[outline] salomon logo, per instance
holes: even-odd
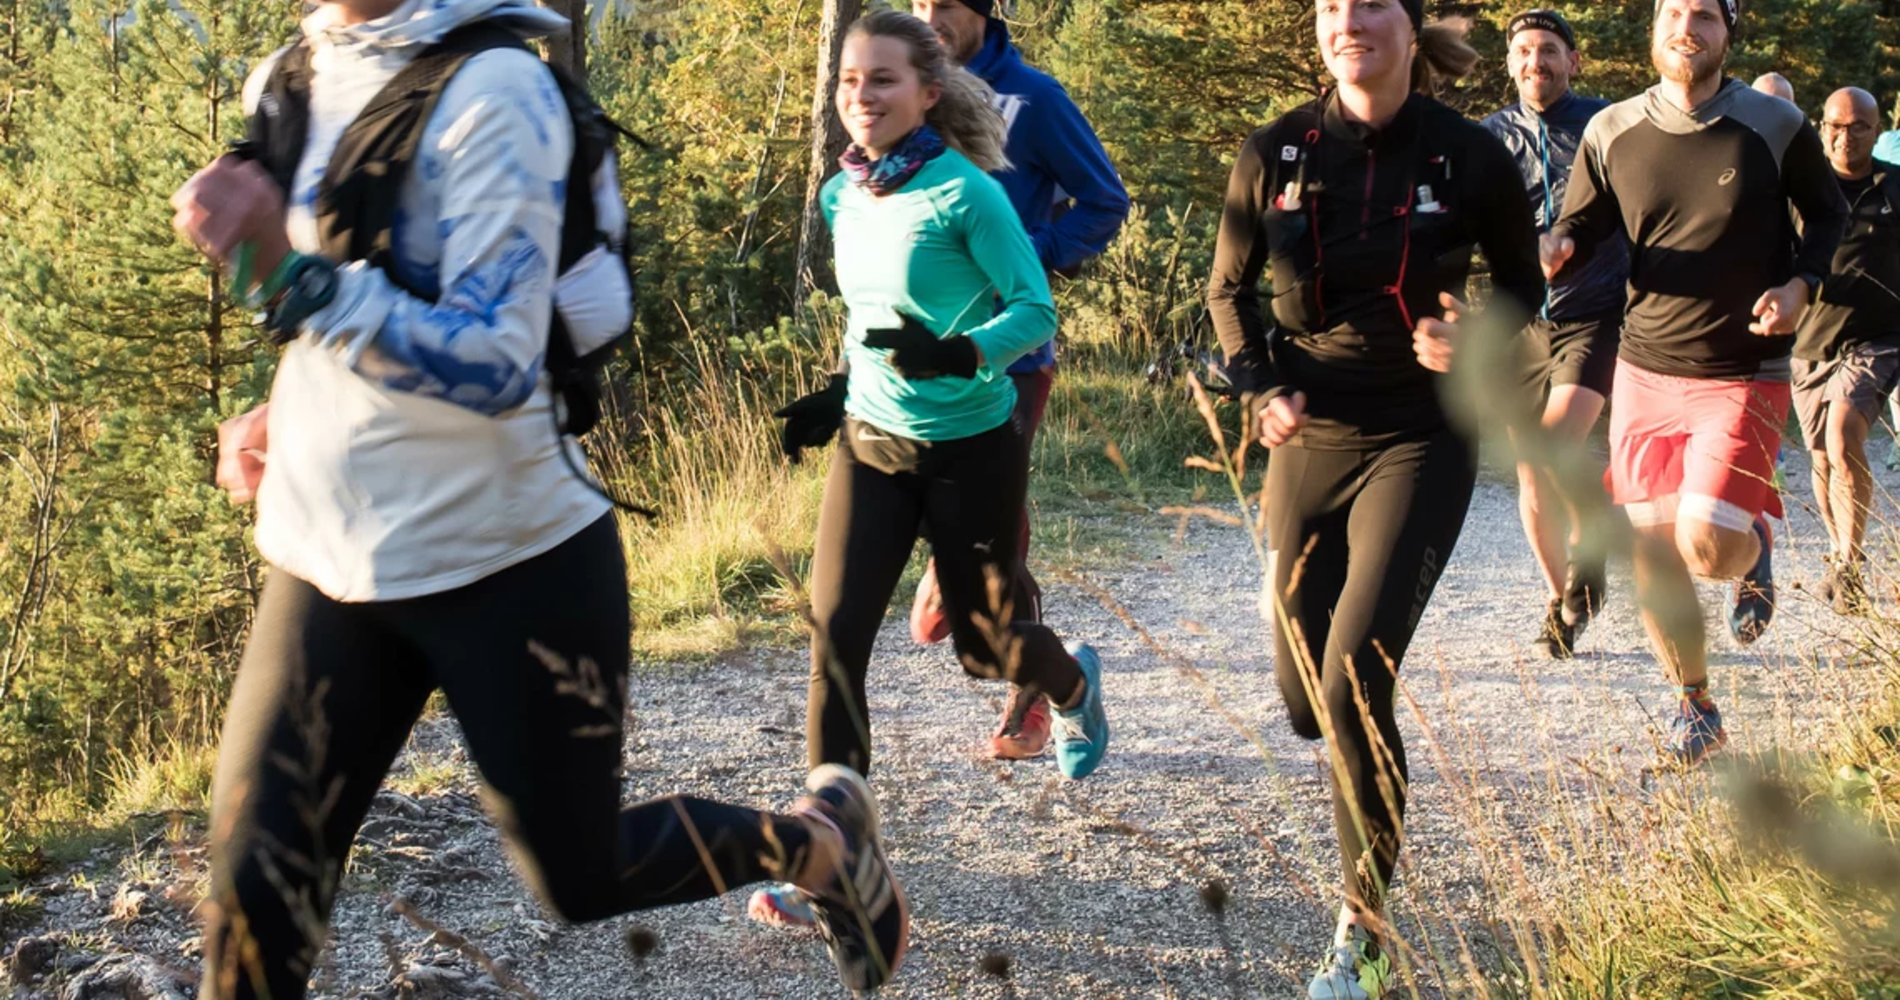
[[[1287,162],[1293,162],[1297,160],[1298,153],[1296,147],[1291,145],[1283,146],[1281,154],[1282,161]]]
[[[1734,168],[1730,168],[1722,173],[1718,179],[1719,186],[1727,186],[1737,177],[1738,171]]]

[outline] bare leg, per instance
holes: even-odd
[[[1706,633],[1690,570],[1677,548],[1677,526],[1671,522],[1637,528],[1633,563],[1638,602],[1646,631],[1668,677],[1679,686],[1690,687],[1707,683]]]
[[[1518,473],[1520,488],[1520,517],[1552,599],[1563,596],[1572,545],[1577,541],[1578,521],[1575,510],[1536,461],[1520,463]],[[1599,393],[1578,384],[1552,386],[1542,421],[1543,428],[1558,439],[1572,443],[1583,441],[1602,413],[1606,399]]]
[[[1868,420],[1849,404],[1838,401],[1830,404],[1827,420],[1827,449],[1832,473],[1829,501],[1823,512],[1831,507],[1830,532],[1834,542],[1834,551],[1849,564],[1857,564],[1864,559],[1863,545],[1872,497],[1872,478],[1866,455],[1866,441],[1870,428]]]

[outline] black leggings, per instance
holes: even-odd
[[[1460,534],[1476,480],[1475,455],[1464,440],[1449,430],[1426,439],[1362,451],[1329,451],[1286,445],[1274,449],[1266,476],[1269,529],[1274,556],[1274,592],[1285,608],[1284,623],[1276,611],[1274,634],[1277,678],[1296,732],[1306,739],[1321,739],[1326,720],[1341,761],[1332,766],[1334,806],[1348,901],[1355,909],[1381,910],[1400,848],[1408,771],[1395,716],[1396,674],[1419,620]],[[1294,627],[1298,628],[1302,655],[1296,657]],[[1367,715],[1377,728],[1377,739],[1367,730]]]
[[[807,728],[810,764],[842,763],[868,774],[871,755],[865,688],[872,647],[919,534],[930,539],[941,597],[964,668],[981,677],[1005,678],[1064,704],[1075,695],[1083,675],[1054,632],[1038,623],[1017,620],[1010,593],[1022,525],[1029,457],[1019,412],[993,431],[949,442],[916,442],[848,418],[833,456],[818,526],[811,575],[813,634]]]
[[[229,706],[213,789],[211,853],[212,873],[203,998],[300,998],[323,937],[346,855],[377,790],[434,688],[443,689],[484,779],[486,798],[530,886],[560,918],[584,922],[640,909],[705,899],[749,882],[788,878],[802,863],[809,836],[798,820],[678,795],[622,809],[619,775],[630,612],[620,542],[610,515],[544,554],[456,590],[397,602],[344,604],[280,570],[270,574]]]

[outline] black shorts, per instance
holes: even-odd
[[[1560,320],[1534,319],[1520,337],[1525,386],[1540,405],[1547,399],[1550,388],[1563,385],[1578,385],[1608,397],[1613,385],[1623,318],[1622,309],[1586,317]]]

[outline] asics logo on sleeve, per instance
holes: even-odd
[[[1727,186],[1737,177],[1738,171],[1734,168],[1729,168],[1722,173],[1718,179],[1719,186]]]

